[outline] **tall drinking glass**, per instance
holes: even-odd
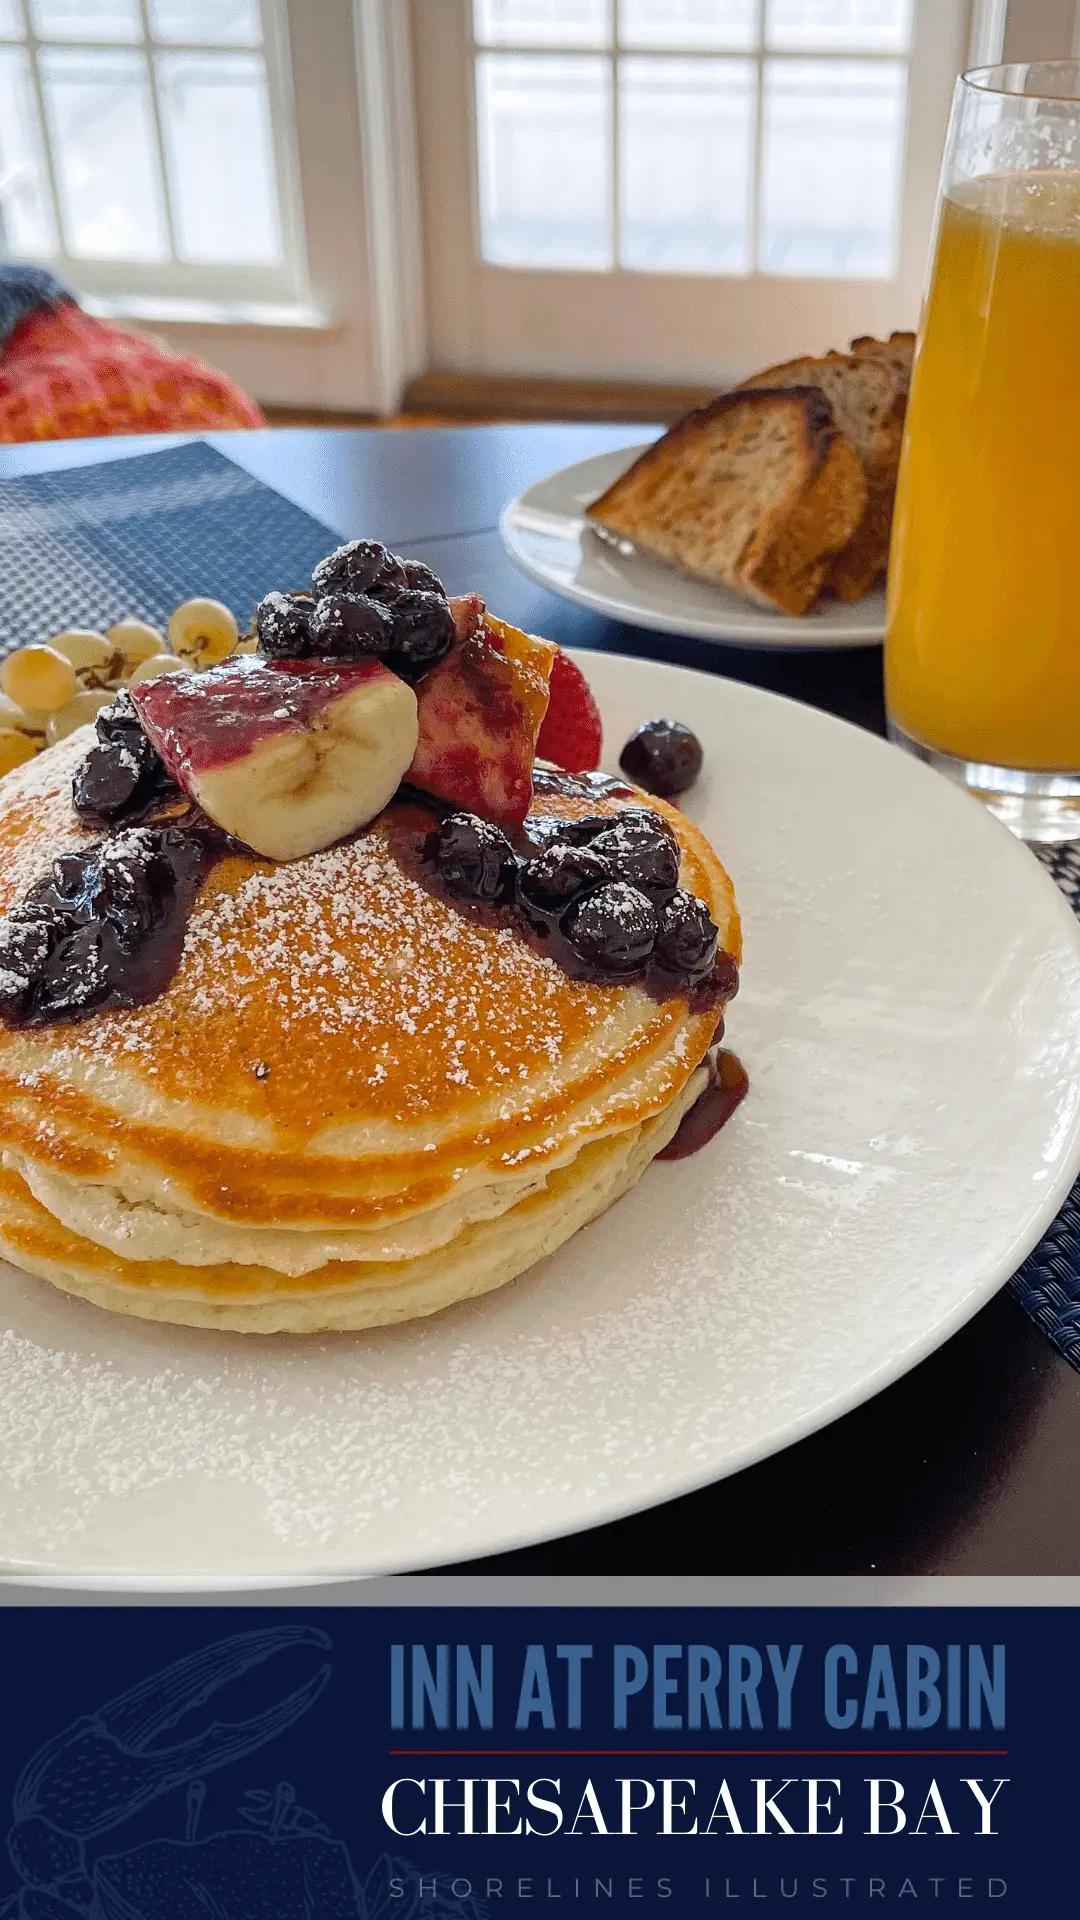
[[[936,238],[911,391],[890,558],[886,654],[887,703],[891,736],[974,791],[1023,838],[1047,841],[1080,838],[1080,61],[1010,65],[967,73],[957,85],[943,168]]]

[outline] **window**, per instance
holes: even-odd
[[[304,290],[303,262],[295,218],[290,105],[279,48],[284,35],[271,0],[141,0],[0,0],[0,252],[43,260],[90,294],[132,296],[193,296],[289,302]]]
[[[755,272],[799,277],[888,278],[898,270],[912,0],[475,0],[472,11],[479,239],[484,262],[513,268],[737,275]]]

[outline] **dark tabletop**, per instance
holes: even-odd
[[[693,1495],[614,1524],[446,1571],[521,1573],[814,1574],[1063,1574],[1080,1572],[1080,1378],[1003,1293],[930,1359],[865,1406],[794,1448]],[[775,689],[881,733],[884,724],[880,653],[876,648],[806,654],[756,653],[624,627],[558,599],[521,576],[503,554],[496,524],[504,504],[530,482],[574,460],[647,437],[648,428],[554,425],[423,430],[298,430],[207,436],[213,445],[346,536],[369,534],[435,567],[452,593],[477,588],[503,617],[564,644],[655,657]],[[144,438],[0,448],[0,478],[145,452],[177,440]]]

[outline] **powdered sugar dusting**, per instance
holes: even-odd
[[[228,860],[212,873],[188,925],[181,968],[170,992],[141,1010],[102,1016],[70,1036],[84,1056],[139,1060],[150,1078],[197,1081],[204,1090],[239,1061],[266,1064],[262,1098],[292,1104],[307,1079],[325,1108],[330,1086],[335,1101],[364,1093],[370,1109],[412,1116],[505,1079],[555,1065],[578,1036],[604,1017],[607,1001],[528,946],[512,923],[480,924],[450,907],[405,870],[382,822],[370,833],[292,864],[252,870]]]
[[[7,912],[50,867],[53,858],[62,853],[83,846],[100,837],[81,826],[71,808],[71,786],[74,770],[96,738],[92,724],[79,728],[54,747],[5,775],[0,789],[0,912]]]

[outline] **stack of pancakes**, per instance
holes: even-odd
[[[659,1001],[639,985],[599,986],[575,980],[517,931],[508,914],[456,906],[429,885],[416,855],[431,818],[396,802],[361,836],[285,866],[232,855],[213,868],[196,901],[178,974],[162,997],[138,1010],[98,1012],[77,1023],[0,1032],[0,1250],[17,1265],[108,1308],[164,1321],[258,1332],[361,1328],[426,1314],[509,1281],[614,1202],[668,1141],[705,1078],[701,1067],[721,1010],[695,1010],[684,994]],[[93,841],[70,809],[71,774],[90,741],[85,728],[6,779],[0,789],[0,913],[8,911],[59,854]],[[724,949],[739,958],[739,926],[731,884],[708,844],[678,810],[638,793],[629,801],[556,795],[534,803],[534,812],[571,816],[649,804],[673,825],[682,849],[681,882],[709,905]]]

